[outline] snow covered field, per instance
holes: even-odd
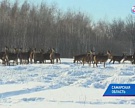
[[[135,66],[127,62],[120,64],[117,63],[113,64],[107,64],[105,69],[102,64],[99,64],[99,67],[95,68],[88,66],[88,64],[83,65],[81,64],[74,64],[72,59],[63,58],[61,64],[32,64],[26,65],[8,66],[4,66],[0,65],[0,108],[98,108],[102,107],[107,108],[112,108],[116,107],[123,108],[135,108],[135,97],[102,97],[109,84],[114,83],[118,84],[120,83],[124,84],[135,83]]]

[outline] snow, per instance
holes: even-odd
[[[32,64],[24,65],[8,66],[4,66],[0,63],[0,108],[56,108],[100,108],[98,107],[111,108],[115,107],[124,108],[133,108],[135,105],[135,97],[102,97],[107,88],[109,84],[130,84],[135,83],[135,65],[133,65],[128,61],[124,63],[118,64],[119,63],[111,64],[107,63],[105,69],[103,64],[98,64],[98,67],[88,66],[90,65],[86,64],[85,65],[73,63],[73,59],[69,58],[61,58],[62,64],[57,63],[53,64]]]

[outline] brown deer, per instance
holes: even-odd
[[[88,54],[83,57],[82,60],[83,65],[87,62],[90,66],[93,59],[93,55],[92,55],[88,53]]]
[[[59,53],[55,53],[55,57],[56,61],[57,64],[59,60],[61,64],[60,54]]]
[[[125,55],[124,58],[123,63],[126,61],[130,61],[133,65],[134,60],[134,56],[132,55]]]
[[[39,61],[39,63],[44,63],[44,59],[43,52],[41,50],[38,52],[37,53],[36,49],[34,49],[33,54],[34,63],[38,63],[36,62]]]
[[[87,62],[90,66],[92,62],[93,64],[94,60],[94,57],[95,53],[92,49],[91,51],[86,54],[88,55],[85,55],[82,59],[83,66],[85,62],[86,63]]]
[[[98,54],[93,56],[93,62],[94,60],[93,66],[93,68],[95,63],[97,67],[99,66],[97,65],[100,61],[101,64],[103,61],[104,65],[105,68],[105,64],[108,59],[108,52],[106,55],[102,55]]]
[[[13,60],[13,66],[16,61],[16,64],[18,64],[18,53],[16,48],[14,48],[14,52],[13,53],[11,52],[8,51],[10,50],[6,50],[5,53],[5,60],[7,65],[10,65],[10,61]]]
[[[88,55],[86,54],[79,54],[81,55],[77,55],[72,58],[74,58],[73,63],[76,63],[77,61],[77,65],[79,61],[81,63],[83,59],[84,58]]]
[[[108,53],[110,61],[109,64],[110,62],[111,64],[112,60],[114,65],[115,61],[119,62],[119,64],[124,57],[124,54],[121,56],[112,55],[110,51],[106,52]]]
[[[32,49],[30,48],[27,52],[23,52],[22,49],[23,48],[20,48],[18,53],[18,57],[20,60],[20,64],[24,63],[21,61],[25,61],[25,63],[29,64],[30,52],[31,54]]]
[[[55,55],[55,51],[53,47],[50,52],[50,59],[52,64],[54,64]]]
[[[46,53],[43,54],[43,55],[45,63],[46,63],[46,60],[50,60],[51,61],[50,57],[50,53],[48,52]],[[54,57],[56,57],[53,59],[56,59],[56,63],[58,63],[59,60],[61,64],[60,54],[58,53],[54,53]]]
[[[98,62],[102,63],[103,61],[104,65],[105,68],[105,64],[108,59],[108,55],[95,55],[94,57],[94,61],[93,66],[93,68],[95,63],[98,68],[98,64],[97,66]]]
[[[54,63],[55,58],[56,59],[57,64],[59,60],[61,64],[60,55],[60,54],[55,52],[55,49],[53,48],[47,53],[50,53],[50,60],[53,65]]]
[[[135,64],[135,51],[133,54],[133,60],[132,64]]]
[[[5,59],[4,55],[5,57],[5,52],[0,52],[0,59],[2,60],[2,64],[5,64]]]
[[[50,60],[50,53],[46,52],[48,53],[44,53],[43,55],[44,61],[46,64],[46,60]]]

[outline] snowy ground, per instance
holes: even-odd
[[[73,59],[69,59],[63,58],[61,64],[32,64],[26,65],[8,66],[4,66],[0,65],[0,108],[100,108],[98,107],[111,108],[117,107],[122,108],[135,108],[135,97],[102,97],[109,84],[114,83],[118,84],[120,83],[124,84],[135,83],[135,66],[127,62],[120,64],[117,63],[113,64],[107,64],[105,69],[102,64],[99,64],[99,67],[95,68],[91,67],[86,64],[84,66],[81,64],[74,64]]]

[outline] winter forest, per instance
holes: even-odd
[[[61,11],[58,6],[54,4],[48,6],[47,3],[42,3],[39,5],[32,5],[25,1],[21,6],[17,0],[13,3],[10,2],[10,0],[3,0],[0,4],[0,47],[1,51],[4,50],[4,47],[7,46],[10,48],[23,48],[25,51],[29,48],[33,48],[42,49],[46,52],[48,48],[55,48],[57,52],[61,53],[61,57],[72,57],[77,54],[86,53],[92,49],[96,52],[104,52],[104,53],[108,50],[112,51],[115,54],[122,55],[122,53],[133,54],[135,47],[135,15],[129,15],[123,20],[119,18],[118,19],[114,18],[113,20],[109,22],[105,20],[100,20],[95,23],[89,14],[78,11],[69,9],[65,12]]]

